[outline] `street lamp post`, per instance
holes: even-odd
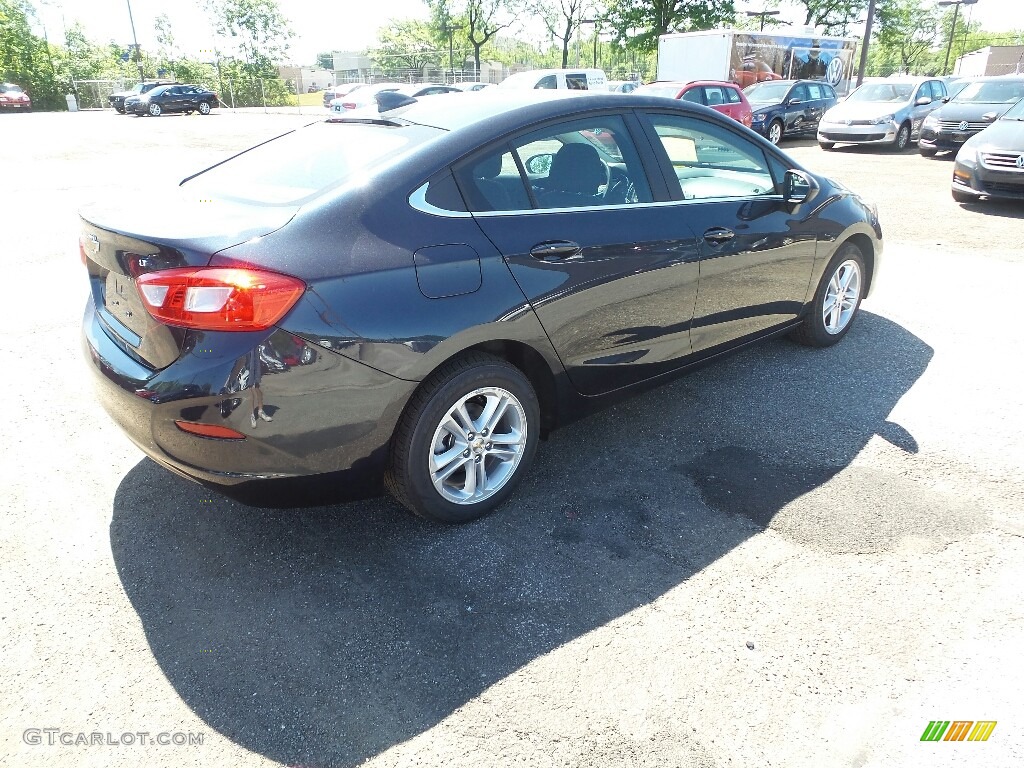
[[[130,0],[126,0],[133,37],[134,49],[134,56],[138,67],[140,78],[140,82],[144,82],[145,79],[144,74],[141,53],[138,43],[131,9]]]
[[[975,5],[979,0],[939,0],[937,5],[941,7],[947,7],[952,5],[954,8],[954,15],[945,57],[943,69],[943,74],[947,73],[950,52],[955,34],[959,8],[962,5]]]
[[[598,29],[599,19],[580,19],[580,27],[584,24],[590,24],[594,25],[593,61],[592,67],[596,69],[597,65]],[[577,56],[577,67],[579,64],[579,56]]]
[[[760,17],[760,31],[763,31],[765,25],[766,17],[771,16],[776,16],[780,14],[780,10],[771,10],[751,11],[749,10],[745,12],[748,17]]]

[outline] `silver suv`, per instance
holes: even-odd
[[[861,85],[843,102],[829,109],[823,116],[818,126],[817,139],[823,149],[830,150],[838,143],[863,144],[890,144],[895,151],[904,151],[910,142],[918,140],[922,123],[928,114],[942,105],[947,93],[945,84],[938,78],[890,78]]]

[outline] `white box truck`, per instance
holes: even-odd
[[[776,79],[808,79],[825,80],[834,86],[840,94],[845,94],[854,69],[858,40],[854,38],[823,37],[812,34],[800,34],[769,32],[752,32],[726,29],[666,34],[659,37],[657,76],[658,81],[677,81],[714,80],[735,82],[743,88],[758,82]]]

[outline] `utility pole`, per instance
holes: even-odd
[[[450,73],[453,83],[455,78],[454,65],[453,40],[454,32],[463,28],[463,25],[453,25],[446,19],[444,23],[440,28],[440,31],[448,36],[449,42],[449,65]]]
[[[143,68],[141,52],[138,44],[130,2],[130,0],[126,0],[127,4],[130,22],[132,31],[134,47],[134,57],[138,67],[140,78],[140,82],[144,82],[145,78]]]
[[[862,43],[860,59],[858,71],[856,87],[860,87],[863,81],[864,73],[866,69],[867,57],[874,18],[876,0],[870,0],[867,13],[864,36]]]
[[[943,69],[943,74],[947,73],[948,66],[951,49],[955,35],[959,8],[962,5],[975,5],[979,0],[940,0],[936,5],[943,7],[954,6],[954,15],[945,57]]]

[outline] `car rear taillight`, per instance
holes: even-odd
[[[305,291],[306,284],[294,277],[252,268],[205,267],[201,268],[178,268],[146,273],[137,278],[137,287],[147,309],[154,318],[169,325],[211,331],[247,331],[262,330],[273,326],[290,310]]]

